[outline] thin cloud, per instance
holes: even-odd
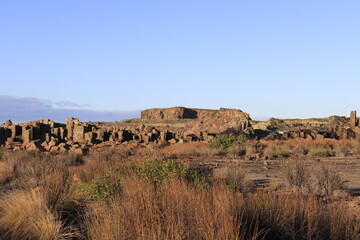
[[[64,122],[66,117],[74,117],[78,118],[82,121],[121,121],[121,120],[139,117],[140,111],[135,110],[133,111],[101,111],[86,109],[78,109],[86,106],[69,102],[58,102],[54,105],[52,101],[29,97],[23,98],[12,96],[8,96],[0,95],[0,123],[10,119],[14,122],[23,122],[42,119],[50,119],[59,122]],[[60,106],[58,108],[53,106]]]
[[[63,101],[59,102],[54,102],[53,105],[57,107],[64,108],[81,108],[90,107],[90,104],[79,104],[67,101]]]

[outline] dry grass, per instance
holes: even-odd
[[[3,162],[0,162],[0,184],[5,182],[12,176],[13,172],[13,168],[12,166],[7,164]]]
[[[222,155],[222,151],[218,149],[210,149],[207,144],[208,143],[200,142],[191,142],[187,143],[180,143],[166,147],[161,151],[167,156],[175,157],[178,156],[211,156]]]
[[[122,196],[118,196],[111,200],[108,208],[103,205],[94,206],[93,210],[88,216],[87,226],[88,226],[90,239],[205,239],[238,239],[241,235],[240,231],[241,227],[236,219],[236,213],[232,210],[237,202],[232,202],[232,198],[228,192],[224,192],[220,189],[215,189],[211,191],[198,190],[188,185],[184,182],[178,182],[174,181],[166,183],[155,190],[149,183],[139,179],[129,179],[124,185],[124,190]]]
[[[113,198],[108,205],[96,204],[91,207],[92,211],[88,212],[86,224],[89,238],[94,240],[99,239],[264,239],[359,239],[359,222],[350,213],[343,202],[335,202],[327,206],[322,205],[317,199],[311,196],[304,196],[296,192],[261,192],[244,196],[238,192],[233,192],[221,185],[215,186],[209,189],[194,188],[184,182],[172,181],[164,184],[155,189],[152,185],[142,179],[132,178],[124,183],[124,190],[122,194]]]
[[[0,231],[2,235],[2,239],[17,239],[21,240],[26,239],[38,239],[42,240],[63,239],[72,237],[72,234],[66,232],[66,230],[59,219],[48,209],[43,195],[38,190],[23,191],[19,190],[8,194],[0,200]]]
[[[240,168],[229,167],[223,180],[209,180],[192,169],[167,160],[166,155],[155,149],[142,150],[131,152],[124,150],[109,149],[103,152],[95,152],[85,156],[80,156],[83,162],[74,164],[74,156],[67,155],[55,156],[43,154],[16,153],[6,154],[1,159],[1,166],[6,169],[2,184],[3,189],[0,201],[0,233],[3,239],[63,239],[67,238],[78,239],[359,239],[360,222],[347,208],[345,203],[336,199],[331,202],[322,202],[316,195],[290,191],[288,189],[260,191],[255,189],[247,189],[247,173]],[[321,190],[329,194],[338,187],[341,182],[332,169],[319,168],[318,182],[324,183]],[[179,151],[173,145],[162,150],[168,154],[176,153],[181,154],[188,148],[197,150],[206,154],[206,146],[196,143],[191,145],[183,144]],[[305,167],[300,172],[294,173],[295,185],[300,185],[307,180],[299,173],[307,171]],[[161,160],[144,160],[144,156],[149,157],[152,153],[154,157],[161,156]]]
[[[340,157],[353,156],[359,155],[360,143],[356,140],[346,140],[324,139],[318,139],[314,140],[308,139],[290,139],[288,140],[260,141],[265,147],[264,151],[264,155],[272,156],[274,152],[281,150],[300,156],[309,155],[315,157],[329,157],[336,156]]]

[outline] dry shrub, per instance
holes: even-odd
[[[317,168],[313,177],[315,179],[315,183],[314,190],[315,191],[322,195],[329,195],[333,194],[336,190],[341,190],[345,188],[345,183],[344,179],[338,171],[332,167],[324,164],[320,164]]]
[[[303,155],[307,155],[309,152],[309,148],[306,146],[302,145],[298,145],[293,148],[293,153],[301,156]]]
[[[234,146],[230,146],[227,150],[227,153],[228,155],[237,157],[238,156],[242,156],[246,154],[246,148],[247,150],[246,146],[238,145],[232,145]]]
[[[281,165],[282,172],[286,181],[289,186],[293,187],[297,187],[302,191],[307,191],[310,183],[310,173],[305,161],[296,159],[297,160],[283,161]]]
[[[165,155],[174,157],[181,156],[211,156],[222,155],[225,153],[220,149],[212,149],[208,148],[207,144],[203,142],[191,142],[187,143],[180,143],[166,147],[163,148],[162,151]]]
[[[249,190],[250,183],[248,179],[248,174],[250,173],[240,166],[227,166],[225,170],[225,174],[224,179],[225,185],[226,185],[231,189],[229,190],[236,191],[245,192]]]
[[[46,240],[71,238],[74,235],[66,231],[66,230],[59,219],[48,208],[45,200],[42,194],[38,190],[22,191],[18,190],[5,196],[0,200],[0,231],[2,235],[2,239],[17,239],[21,240],[26,239],[35,239]]]
[[[264,150],[264,152],[263,152],[266,157],[273,158],[273,153],[275,152],[276,148],[274,145],[267,145]]]
[[[297,160],[285,161],[281,165],[281,166],[284,177],[289,186],[299,188],[300,191],[305,192],[310,192],[314,194],[326,196],[332,195],[335,191],[345,189],[345,183],[344,179],[340,173],[335,169],[322,163],[314,162],[312,163],[312,167],[307,166],[305,160],[295,159]]]
[[[257,149],[255,144],[247,144],[246,147],[246,155],[249,156],[253,155],[257,153],[258,153]]]
[[[132,154],[130,148],[126,147],[108,147],[110,148],[100,149],[96,151],[92,151],[89,155],[91,159],[95,161],[99,161],[107,163],[112,164],[119,162],[121,162]],[[89,158],[85,158],[85,160],[87,159]]]
[[[87,183],[97,178],[106,171],[107,164],[104,161],[98,160],[90,155],[85,158],[84,163],[83,165],[79,166],[72,167],[68,170],[74,174],[74,176],[75,180]]]
[[[66,151],[68,152],[62,152],[59,154],[54,156],[55,159],[62,162],[63,163],[68,166],[74,166],[81,165],[84,163],[83,158],[83,154],[82,154],[78,152],[70,151]]]

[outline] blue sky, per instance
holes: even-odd
[[[15,1],[0,1],[0,96],[8,96],[12,99],[38,99],[50,104],[53,109],[79,109],[97,112],[133,111],[147,108],[180,106],[215,109],[220,107],[237,108],[247,112],[254,117],[278,117],[287,118],[326,117],[332,115],[348,115],[350,110],[360,110],[359,95],[360,81],[360,1],[354,1],[214,1],[208,0],[156,1],[80,1]],[[0,113],[6,105],[0,102]],[[48,116],[44,111],[44,119]]]

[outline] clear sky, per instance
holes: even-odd
[[[45,104],[51,103],[53,108],[79,108],[96,111],[139,110],[147,108],[180,106],[215,109],[222,107],[241,109],[254,117],[278,117],[287,118],[326,117],[332,115],[348,115],[350,110],[360,110],[360,1],[305,0],[301,1],[278,0],[238,1],[186,0],[116,1],[69,0],[55,1],[21,0],[5,1],[0,1],[0,95],[18,98],[43,100]],[[5,104],[0,102],[0,113]]]

